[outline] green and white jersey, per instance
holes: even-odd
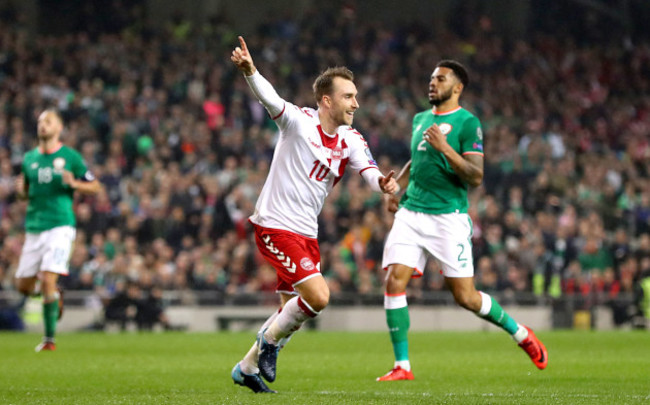
[[[28,186],[28,205],[26,215],[26,231],[30,233],[37,233],[61,226],[75,226],[76,222],[73,207],[73,189],[62,182],[62,174],[65,169],[72,172],[75,178],[90,181],[94,180],[94,176],[88,170],[80,154],[72,148],[63,145],[55,152],[46,155],[36,148],[26,153],[22,165],[22,171],[25,177],[25,181]]]
[[[433,214],[443,214],[455,212],[467,213],[468,205],[467,193],[468,187],[454,171],[442,153],[434,149],[423,138],[424,131],[435,123],[447,137],[447,141],[452,148],[461,155],[475,154],[483,156],[483,136],[480,121],[472,114],[459,106],[456,110],[436,115],[431,109],[414,115],[411,145],[411,162],[409,183],[406,191],[399,204],[411,211]]]

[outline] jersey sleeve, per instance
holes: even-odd
[[[475,117],[466,120],[463,126],[463,130],[461,134],[460,143],[461,155],[477,155],[484,156],[483,141],[483,131],[479,120]]]
[[[274,122],[282,129],[285,136],[289,133],[288,129],[294,125],[299,115],[304,113],[300,108],[280,97],[270,82],[257,71],[253,75],[244,77],[255,96],[265,108]]]
[[[350,158],[349,163],[351,168],[361,174],[366,170],[371,169],[378,170],[377,164],[362,134],[351,127],[346,138],[349,142],[350,154]]]
[[[71,163],[71,171],[76,179],[79,179],[86,182],[90,182],[95,180],[95,176],[87,167],[83,159],[79,154],[75,152],[73,156],[75,156]]]

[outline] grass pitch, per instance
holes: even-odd
[[[34,353],[33,349],[40,339],[36,334],[0,333],[0,404],[338,404],[650,404],[650,332],[542,332],[538,334],[549,350],[549,367],[543,371],[537,370],[524,353],[504,333],[486,332],[458,333],[412,333],[410,339],[411,359],[415,375],[415,381],[377,383],[374,378],[390,370],[393,362],[392,350],[387,333],[345,333],[300,331],[279,356],[277,381],[270,385],[279,394],[254,394],[246,388],[233,385],[229,371],[253,343],[254,333],[187,334],[183,333],[123,334],[74,333],[58,335],[57,352]]]

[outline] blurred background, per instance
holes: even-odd
[[[383,172],[400,169],[409,159],[412,115],[430,107],[427,98],[428,79],[438,59],[457,58],[470,69],[470,84],[461,98],[461,105],[479,117],[485,130],[485,183],[470,192],[476,284],[513,311],[521,310],[545,328],[644,327],[650,315],[650,39],[650,2],[641,0],[491,1],[261,1],[199,0],[188,1],[0,0],[0,315],[0,328],[38,325],[37,313],[14,292],[13,279],[24,238],[25,202],[16,201],[14,184],[24,153],[36,145],[36,117],[46,106],[57,106],[66,118],[65,143],[79,150],[106,190],[100,196],[76,199],[78,234],[68,277],[62,278],[69,315],[61,326],[103,329],[112,318],[119,324],[124,316],[174,328],[203,310],[212,329],[251,318],[250,306],[277,305],[274,270],[259,256],[248,219],[266,177],[278,131],[229,59],[238,34],[245,36],[258,68],[284,98],[300,106],[315,106],[310,87],[318,73],[331,65],[346,65],[355,73],[361,107],[353,125],[364,135]],[[330,194],[319,218],[322,270],[332,290],[331,313],[379,311],[377,329],[384,329],[381,257],[384,239],[393,221],[379,195],[371,192],[360,177],[351,172]],[[424,277],[412,281],[408,290],[409,303],[426,311],[444,310],[453,303],[434,259],[429,261]],[[224,323],[215,326],[214,315]]]

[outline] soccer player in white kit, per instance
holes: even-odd
[[[316,317],[329,303],[329,289],[320,272],[320,255],[317,240],[317,216],[320,212],[325,198],[343,175],[347,166],[361,174],[373,190],[391,194],[399,191],[392,172],[385,176],[380,172],[362,135],[350,126],[355,112],[359,107],[356,97],[357,93],[352,72],[343,67],[328,68],[315,80],[313,87],[318,109],[301,108],[282,99],[267,80],[257,70],[243,38],[239,37],[240,46],[233,51],[231,59],[243,74],[252,91],[267,110],[280,129],[280,136],[265,184],[257,202],[255,212],[249,219],[255,230],[256,242],[261,253],[275,267],[278,278],[277,292],[281,294],[281,308],[267,319],[258,333],[256,341],[246,355],[233,369],[231,375],[235,383],[249,388],[255,392],[275,392],[267,387],[261,377],[270,382],[275,381],[277,353],[290,337],[306,320]]]

